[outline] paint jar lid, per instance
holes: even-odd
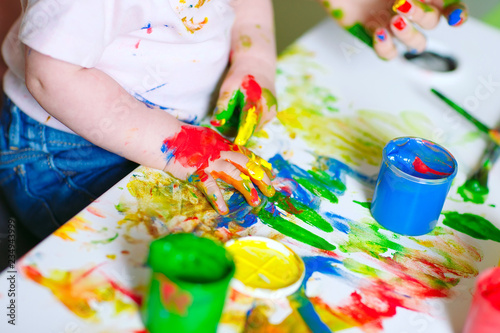
[[[286,297],[292,294],[299,289],[304,278],[305,272],[305,267],[301,258],[289,248],[283,244],[277,241],[268,238],[256,236],[251,236],[229,241],[225,244],[226,248],[233,256],[236,266],[236,272],[230,286],[239,292],[247,295],[258,298],[274,299]]]

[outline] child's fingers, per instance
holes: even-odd
[[[221,156],[231,163],[237,168],[244,174],[251,178],[253,183],[257,185],[263,194],[269,197],[273,196],[275,194],[275,190],[271,182],[268,172],[269,172],[268,167],[272,167],[269,163],[251,152],[246,156],[239,153],[229,152]]]
[[[246,144],[254,132],[261,119],[262,115],[262,105],[260,102],[256,103],[247,103],[243,108],[240,114],[240,121],[237,135],[234,141],[235,144],[242,146]]]
[[[210,122],[212,126],[219,127],[223,127],[231,118],[236,110],[240,108],[244,103],[244,95],[239,88],[231,93],[229,92],[222,92],[219,97],[215,111]]]
[[[191,182],[202,192],[213,207],[219,214],[223,215],[228,214],[229,210],[225,202],[222,194],[215,180],[211,175],[204,172],[205,171],[201,171],[197,174],[196,181]]]
[[[423,34],[416,29],[408,20],[408,19],[400,15],[395,15],[391,20],[391,30],[395,37],[399,39],[403,43],[412,51],[416,53],[424,52],[426,44],[426,40]]]
[[[374,38],[374,49],[377,55],[381,58],[385,60],[390,60],[395,58],[398,54],[397,50],[393,42],[392,38],[387,29],[383,28],[375,29]]]
[[[229,162],[219,160],[214,163],[214,168],[210,173],[214,178],[222,180],[232,186],[243,195],[248,203],[252,206],[258,206],[260,203],[260,199],[256,190],[250,178]]]
[[[430,29],[434,28],[438,25],[440,17],[440,11],[436,7],[418,0],[396,0],[393,6],[393,10],[409,19],[413,22],[417,24],[424,29]]]
[[[449,25],[455,27],[461,26],[467,19],[468,17],[468,11],[467,7],[464,3],[460,2],[459,2],[448,6],[444,8],[443,13],[444,17],[446,18]]]

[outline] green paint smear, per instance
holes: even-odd
[[[280,208],[293,215],[305,223],[315,227],[325,232],[331,232],[334,230],[331,224],[322,217],[314,210],[296,200],[286,196],[279,192],[278,192],[268,201],[274,202],[276,206]]]
[[[492,240],[500,243],[500,230],[493,225],[493,224],[482,217],[472,214],[468,213],[460,214],[456,212],[444,212],[445,218],[443,224],[449,227],[466,234],[474,238],[484,240]]]
[[[361,202],[354,200],[352,201],[357,204],[358,204],[363,207],[367,209],[370,209],[371,207],[371,202]]]
[[[335,204],[338,203],[338,199],[336,195],[332,193],[329,189],[325,188],[323,184],[320,184],[313,182],[309,179],[302,178],[298,177],[293,177],[297,182],[298,183],[308,190],[316,195],[326,199],[331,202]]]
[[[343,260],[343,264],[345,268],[353,272],[361,274],[365,276],[377,278],[382,276],[387,273],[384,272],[369,266],[365,265],[354,260],[349,258],[347,258]]]
[[[344,14],[342,10],[340,9],[334,9],[331,11],[331,15],[334,19],[339,20],[343,18]]]
[[[373,39],[372,37],[365,28],[365,27],[360,24],[361,23],[357,23],[352,26],[348,28],[346,28],[346,30],[356,37],[362,41],[370,47],[373,47]]]
[[[364,252],[375,258],[380,259],[385,252],[389,249],[399,252],[403,255],[409,251],[406,247],[387,238],[390,236],[382,234],[379,230],[384,230],[380,225],[366,221],[359,224],[354,224],[350,225],[350,231],[348,235],[348,241],[344,244],[339,246],[340,250],[345,253],[349,253]]]
[[[457,193],[462,197],[465,202],[472,202],[476,204],[481,204],[485,203],[489,190],[487,186],[481,185],[479,181],[475,179],[468,179],[463,185],[458,188]]]
[[[333,245],[326,241],[322,238],[305,229],[302,228],[294,223],[290,222],[279,216],[274,216],[269,212],[265,210],[261,210],[258,216],[262,222],[266,225],[291,238],[309,245],[321,249],[331,251],[335,250],[337,247]]]
[[[117,232],[113,237],[107,239],[101,240],[99,240],[91,241],[92,244],[106,244],[110,243],[116,239],[119,235]]]
[[[328,173],[323,170],[308,170],[307,172],[312,175],[315,180],[317,180],[322,183],[331,188],[335,188],[340,191],[343,192],[346,190],[346,186],[341,181],[331,177]]]

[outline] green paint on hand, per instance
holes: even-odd
[[[314,210],[294,199],[286,196],[279,192],[277,192],[273,197],[269,199],[270,202],[274,202],[276,206],[293,215],[305,223],[315,227],[323,231],[327,232],[331,232],[334,230],[331,224],[322,217]]]
[[[266,102],[267,107],[270,109],[274,106],[277,106],[277,100],[273,93],[268,89],[266,88],[262,88],[262,94]]]
[[[325,250],[332,251],[336,249],[336,246],[328,242],[322,238],[307,230],[291,222],[290,222],[279,216],[273,216],[273,214],[265,210],[261,210],[258,216],[263,223],[283,234],[296,240],[317,248]]]
[[[449,227],[466,234],[472,237],[477,239],[488,240],[492,240],[496,242],[500,242],[500,230],[493,225],[493,224],[482,217],[472,214],[468,213],[460,214],[457,212],[447,212],[442,214],[446,216],[443,224]]]
[[[468,179],[463,185],[459,187],[457,193],[462,197],[465,202],[472,202],[476,204],[483,204],[485,201],[489,192],[488,187],[481,185],[479,181],[475,179]]]
[[[367,209],[370,209],[371,207],[371,202],[361,202],[354,200],[352,201],[357,204],[358,204],[363,207]]]
[[[362,41],[370,47],[373,47],[373,39],[364,26],[359,23],[357,23],[352,26],[345,29],[356,37]]]
[[[444,0],[443,3],[443,8],[445,8],[451,5],[456,4],[460,2],[460,0]]]
[[[252,41],[250,37],[251,36],[245,35],[241,35],[240,37],[240,41],[243,47],[247,49],[251,47],[252,45]]]
[[[342,10],[340,9],[334,9],[331,11],[331,15],[334,19],[339,20],[343,18],[344,14]]]

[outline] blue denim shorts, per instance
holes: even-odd
[[[40,238],[46,237],[76,214],[135,168],[136,164],[96,146],[79,136],[46,126],[26,115],[9,98],[5,97],[0,118],[0,189],[13,213],[32,233]]]

